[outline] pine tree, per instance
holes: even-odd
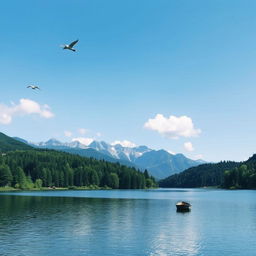
[[[115,173],[111,173],[110,176],[110,187],[114,189],[118,189],[119,187],[119,179],[117,174]]]
[[[13,178],[9,167],[8,166],[3,164],[3,165],[0,166],[0,186],[12,185],[11,184],[12,178]]]

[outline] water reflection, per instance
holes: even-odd
[[[168,200],[162,198],[162,192],[159,192],[161,200],[156,200],[158,193],[154,191],[154,200],[148,199],[105,199],[101,198],[18,196],[0,196],[0,255],[9,256],[14,255],[39,256],[58,255],[65,256],[88,255],[92,256],[107,255],[151,256],[160,255],[186,255],[190,256],[199,255],[215,256],[219,254],[225,256],[230,255],[249,256],[254,255],[256,248],[254,241],[256,233],[256,220],[255,211],[256,207],[255,192],[242,192],[235,195],[224,192],[213,192],[199,193],[191,191],[180,194],[176,192],[171,193]],[[181,197],[191,202],[193,207],[190,213],[177,213],[175,204]],[[140,190],[136,197],[141,198]],[[129,191],[130,195],[137,192]],[[117,196],[116,190],[113,197]]]
[[[165,222],[158,227],[158,232],[151,246],[150,253],[149,255],[153,256],[158,255],[160,256],[165,255],[186,255],[190,256],[194,255],[198,255],[200,248],[200,239],[197,227],[194,220],[195,216],[189,212],[176,212],[174,205],[169,205],[169,216],[159,216],[165,218]],[[175,214],[172,213],[175,212]]]

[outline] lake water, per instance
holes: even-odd
[[[208,189],[158,189],[156,190],[120,190],[98,191],[61,191],[0,193],[0,256],[84,256],[122,256],[147,256],[167,255],[174,256],[178,255],[233,256],[256,256],[256,191],[232,191]],[[175,203],[180,200],[188,201],[193,205],[190,213],[177,213]]]

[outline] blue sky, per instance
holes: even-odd
[[[207,161],[232,160],[244,160],[256,152],[256,110],[255,105],[256,85],[256,32],[255,1],[156,0],[119,0],[29,1],[9,1],[1,2],[0,17],[0,27],[2,39],[0,43],[0,90],[0,131],[12,136],[18,136],[31,141],[41,141],[54,137],[61,140],[69,141],[75,138],[93,138],[109,142],[127,140],[138,145],[145,145],[157,149],[163,148],[176,153],[180,152],[192,158],[201,157]],[[76,39],[80,40],[76,46],[77,52],[64,51],[58,46]],[[30,84],[38,84],[42,91],[32,91],[25,87]],[[157,113],[163,117],[164,123],[158,122]],[[151,126],[145,125],[150,119],[155,120]],[[86,133],[77,130],[81,128],[86,129]],[[187,123],[181,116],[186,116]]]

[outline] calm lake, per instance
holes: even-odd
[[[208,189],[158,189],[156,190],[119,190],[97,191],[61,191],[0,193],[0,256],[7,256],[81,256],[85,255],[92,256],[129,256],[184,255],[227,256],[256,256],[256,191],[232,191]],[[175,203],[180,200],[188,201],[193,205],[190,213],[177,213]]]

